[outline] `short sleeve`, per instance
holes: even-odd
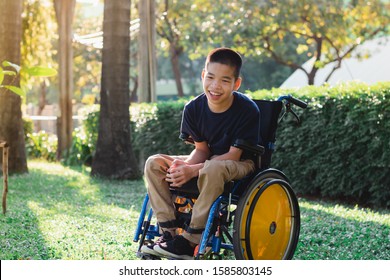
[[[205,140],[202,138],[197,124],[195,108],[193,107],[191,103],[188,103],[184,108],[182,118],[180,134],[180,138],[186,137],[185,138],[191,137],[195,142],[201,142]]]

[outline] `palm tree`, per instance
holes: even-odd
[[[0,139],[5,141],[10,145],[9,156],[9,163],[8,168],[10,173],[23,173],[28,172],[25,147],[25,143],[21,107],[21,97],[18,95],[4,88],[0,88]],[[0,62],[7,60],[15,64],[20,65],[20,57],[21,55],[20,46],[22,31],[22,16],[23,0],[16,0],[12,1],[0,1]],[[19,78],[14,76],[10,77],[5,76],[3,84],[11,84],[15,86],[19,86]],[[0,158],[3,156],[0,152]]]
[[[139,172],[132,148],[131,141],[130,119],[129,112],[130,100],[129,96],[130,38],[129,30],[130,24],[130,10],[131,2],[128,0],[105,0],[104,6],[102,68],[101,83],[99,128],[96,152],[92,164],[92,175],[118,179],[133,179],[139,177]]]

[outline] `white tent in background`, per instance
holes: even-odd
[[[341,64],[341,68],[336,70],[328,81],[328,84],[333,85],[349,81],[357,81],[371,84],[382,81],[390,81],[390,37],[385,38],[379,38],[365,42],[361,46],[357,47],[353,53],[351,58],[344,59]],[[283,88],[302,87],[307,85],[308,83],[307,77],[303,71],[298,69],[279,87]],[[314,85],[322,85],[332,69],[334,64],[330,64],[319,70],[315,77]],[[302,65],[304,69],[311,69],[314,59],[311,59]],[[356,57],[369,53],[369,58],[358,58]]]

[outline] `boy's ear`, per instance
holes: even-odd
[[[201,74],[202,81],[204,79],[205,71],[204,67]]]
[[[238,90],[241,85],[242,79],[241,77],[238,77],[235,82],[234,86],[234,90]]]

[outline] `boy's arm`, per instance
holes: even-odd
[[[241,149],[231,146],[228,152],[224,154],[221,155],[217,155],[212,157],[211,160],[232,160],[239,161],[241,157],[243,151]]]
[[[204,163],[207,159],[209,159],[211,153],[209,148],[207,142],[203,141],[205,142],[194,142],[195,146],[195,148],[191,153],[185,162],[191,165],[192,164]]]

